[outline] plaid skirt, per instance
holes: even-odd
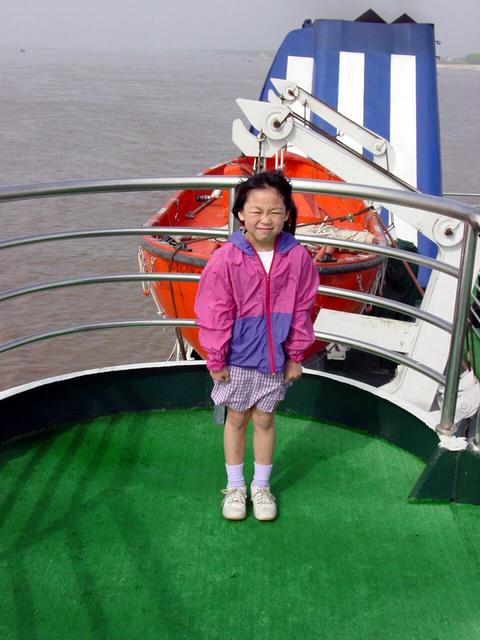
[[[243,412],[255,406],[262,411],[269,413],[273,412],[277,403],[284,399],[286,391],[291,384],[285,381],[282,372],[275,375],[262,373],[254,369],[231,366],[228,367],[230,374],[230,383],[215,382],[211,396],[215,405],[224,405],[236,411]]]

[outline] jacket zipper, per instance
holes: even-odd
[[[270,366],[272,375],[276,374],[274,358],[273,341],[271,325],[270,306],[270,275],[273,271],[273,267],[276,255],[276,243],[275,241],[274,252],[268,274],[255,248],[251,245],[255,252],[257,258],[260,263],[265,275],[265,298],[266,312],[267,334],[267,338],[270,362]]]
[[[270,306],[270,274],[271,273],[266,273],[266,308],[267,330],[268,342],[270,358],[271,373],[274,375],[276,374],[274,359],[273,344],[273,340],[271,327]],[[275,258],[275,251],[274,253],[270,269],[271,272],[273,266],[273,262]]]

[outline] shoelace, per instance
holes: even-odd
[[[243,503],[245,500],[245,495],[240,488],[233,488],[231,489],[223,489],[222,492],[225,496],[224,501],[233,502],[239,502]]]
[[[275,503],[275,497],[271,494],[269,490],[264,488],[258,488],[255,492],[251,499],[260,504],[267,504],[269,505]]]

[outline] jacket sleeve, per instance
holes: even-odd
[[[302,261],[302,266],[299,285],[296,297],[290,330],[287,339],[284,344],[284,348],[288,358],[293,361],[299,362],[303,361],[304,353],[314,341],[313,323],[311,319],[311,312],[316,296],[319,283],[319,278],[318,271],[306,250],[304,250],[304,257]]]
[[[200,329],[199,334],[200,344],[207,352],[207,368],[212,371],[219,371],[225,367],[235,316],[235,304],[230,281],[226,267],[221,254],[214,253],[209,260],[202,273],[195,302],[196,323]]]

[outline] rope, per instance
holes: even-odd
[[[324,222],[328,221],[335,222],[348,221],[352,221],[356,217],[365,213],[369,211],[374,211],[374,207],[368,206],[357,212],[353,213],[349,213],[342,216],[332,218],[329,214],[322,209],[322,211],[326,216],[323,221]],[[302,223],[297,225],[297,229],[298,228],[311,225],[313,223]]]
[[[414,284],[423,299],[425,292],[419,283],[413,271],[407,261],[401,260],[408,274],[412,280]],[[378,220],[391,244],[394,248],[398,248],[398,244],[396,240],[395,240],[379,215],[375,212]]]
[[[264,170],[262,156],[262,151],[263,143],[267,137],[262,130],[261,130],[257,136],[257,138],[259,145],[258,150],[258,154],[254,164],[254,173],[259,173]]]
[[[185,345],[181,331],[177,326],[175,330],[182,360],[187,360],[187,357]],[[174,310],[175,318],[178,319],[178,312],[176,304],[175,299],[173,288],[173,284],[169,279],[168,283],[172,301],[173,308]],[[168,266],[168,273],[172,273],[172,267],[174,260],[176,254],[184,247],[180,244],[172,253],[169,259]]]

